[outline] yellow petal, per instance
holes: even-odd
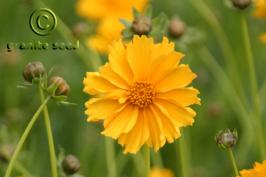
[[[161,80],[156,84],[156,91],[161,92],[163,92],[171,90],[178,88],[182,88],[188,85],[192,82],[192,80],[196,78],[196,74],[194,74],[191,70],[188,65],[180,65],[179,67],[170,73],[168,74]]]
[[[154,114],[153,113],[149,108],[145,109],[144,110],[144,116],[148,121],[149,135],[149,144],[153,147],[155,151],[158,151],[160,147],[162,147],[164,145],[165,141],[161,133],[162,131],[161,132],[162,127],[162,123],[159,117]]]
[[[168,114],[167,114],[172,120],[177,122],[178,123],[182,126],[192,125],[194,122],[195,112],[191,109],[180,106],[182,105],[177,105],[177,104],[173,102],[160,99],[157,99],[156,98],[155,103],[158,107],[159,105],[161,110],[164,109],[166,110]],[[166,113],[165,111],[164,113]]]
[[[144,116],[143,110],[139,110],[139,113],[138,118],[136,124],[132,130],[128,133],[126,134],[122,134],[119,138],[119,144],[122,144],[120,145],[125,146],[124,151],[124,153],[137,153],[141,147],[147,140],[149,136],[148,125],[147,119]]]
[[[148,71],[150,71],[146,68],[150,66],[152,62],[152,58],[153,40],[152,38],[147,38],[147,37],[143,35],[140,37],[135,35],[132,42],[127,44],[127,58],[131,68],[134,74],[134,80],[141,81],[145,80],[147,77]]]
[[[123,107],[124,106],[117,101],[117,100],[107,98],[94,98],[89,101],[85,103],[85,107],[88,109],[84,112],[89,116],[88,121],[95,121],[104,119],[109,116]]]
[[[90,48],[94,49],[99,52],[102,53],[104,53],[108,51],[108,45],[110,45],[110,41],[105,38],[104,37],[99,35],[97,35],[90,37],[87,41],[87,46]]]
[[[176,52],[172,52],[166,55],[162,55],[161,57],[158,57],[154,60],[153,61],[149,75],[149,80],[150,82],[155,84],[176,68],[180,61],[184,55],[182,53]]]
[[[103,4],[105,3],[100,3],[100,1],[94,0],[93,1],[89,0],[78,0],[77,7],[77,11],[80,16],[86,17],[90,19],[92,18],[95,19],[104,17],[106,14],[102,12],[106,11],[106,5]]]
[[[124,133],[128,133],[134,127],[137,120],[138,114],[138,108],[134,106],[130,105],[126,105],[121,111],[110,116],[106,119],[105,118],[104,125],[105,129],[102,133],[103,135],[111,137],[115,139],[117,139],[120,135]]]
[[[163,55],[168,55],[169,53],[174,51],[174,43],[170,42],[169,41],[166,37],[164,37],[162,42],[157,44],[153,47],[156,47],[152,50],[154,50],[153,54],[153,58],[156,58]]]
[[[100,75],[99,73],[95,72],[87,72],[86,78],[84,78],[83,83],[85,87],[84,88],[84,92],[91,94],[105,93],[108,92],[116,90],[120,90],[122,89],[118,87],[111,83]]]
[[[114,42],[112,46],[110,46],[109,51],[109,61],[111,66],[113,70],[129,84],[131,84],[133,79],[133,74],[128,62],[126,58],[126,52],[125,47],[121,40],[119,41]]]
[[[180,131],[178,126],[176,126],[173,120],[161,111],[161,110],[158,106],[154,105],[150,107],[152,108],[151,109],[155,116],[156,116],[160,117],[162,124],[162,131],[167,141],[170,143],[175,142],[173,141],[181,136]]]
[[[120,88],[127,89],[129,88],[129,86],[118,74],[114,72],[110,65],[111,64],[108,64],[104,65],[104,66],[100,68],[100,74],[109,81],[113,84]]]
[[[189,106],[193,104],[200,104],[200,99],[198,97],[199,91],[197,89],[193,88],[178,88],[180,89],[176,89],[165,92],[157,93],[157,97],[160,98],[167,100],[171,100],[176,102],[180,105],[185,106]]]

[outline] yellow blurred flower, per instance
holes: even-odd
[[[121,35],[121,32],[124,28],[124,26],[120,23],[118,19],[114,18],[108,18],[101,21],[97,29],[97,33],[89,38],[88,39],[88,46],[89,46],[95,49],[101,53],[106,53],[108,49],[108,46],[114,41],[120,39]]]
[[[99,25],[97,28],[97,32],[95,35],[88,39],[88,45],[93,48],[102,53],[106,53],[110,44],[115,40],[120,39],[121,35],[120,35],[124,27],[119,20],[122,19],[133,20],[132,7],[136,8],[139,12],[143,12],[143,11],[147,4],[149,0],[79,0],[77,4],[77,10],[79,15],[84,17],[88,19],[94,19],[99,20]]]
[[[266,33],[264,33],[260,35],[260,40],[261,42],[266,44]]]
[[[103,135],[117,139],[120,144],[125,147],[124,152],[136,153],[140,149],[142,145],[147,144],[154,148],[157,152],[167,141],[170,143],[180,137],[180,128],[193,124],[196,114],[189,106],[195,104],[200,104],[200,100],[197,96],[200,92],[196,89],[188,86],[196,76],[190,69],[188,65],[179,64],[184,54],[174,51],[174,44],[169,42],[165,37],[161,43],[155,44],[152,38],[144,36],[134,36],[133,41],[127,44],[123,44],[121,40],[113,43],[110,47],[109,52],[109,62],[100,68],[100,72],[88,72],[83,82],[85,92],[96,97],[89,100],[85,105],[87,109],[85,113],[88,115],[88,121],[104,121],[104,128]]]
[[[246,170],[242,170],[240,173],[241,177],[266,177],[266,160],[261,164],[256,162],[253,169]]]
[[[255,7],[254,16],[260,18],[266,18],[266,0],[255,0]]]
[[[172,171],[167,169],[153,168],[150,173],[150,177],[174,177],[174,175]]]
[[[132,9],[134,6],[137,10],[142,11],[146,5],[148,1],[149,0],[79,0],[77,4],[77,10],[79,15],[85,17],[89,19],[95,19],[114,18],[114,17],[118,19],[121,18],[132,18]]]

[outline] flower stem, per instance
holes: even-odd
[[[106,138],[105,137],[106,151],[107,164],[108,172],[108,176],[111,177],[117,177],[116,162],[115,156],[115,152],[114,141],[112,139]]]
[[[147,144],[144,148],[144,155],[145,169],[145,177],[149,177],[150,175],[150,149],[148,145]]]
[[[186,155],[186,142],[184,138],[186,137],[184,137],[184,133],[183,131],[183,135],[176,143],[177,152],[179,153],[180,159],[180,165],[181,177],[189,177],[188,164],[188,163]]]
[[[57,167],[57,163],[55,149],[54,144],[52,131],[50,119],[48,109],[46,105],[45,104],[43,111],[45,123],[46,130],[47,134],[49,149],[50,157],[51,167],[51,171],[52,177],[58,177]],[[44,94],[40,83],[39,86],[39,91],[41,102],[43,103],[45,99],[44,98]]]
[[[237,169],[236,160],[235,159],[231,148],[228,148],[227,150],[228,156],[230,161],[235,174],[235,176],[239,176],[238,167]]]
[[[22,147],[32,128],[39,116],[41,112],[44,108],[50,99],[50,97],[47,97],[42,103],[41,105],[35,113],[31,119],[31,120],[27,126],[20,139],[17,145],[13,155],[11,159],[7,169],[4,177],[10,177],[14,164],[15,165],[17,157],[22,148]]]
[[[252,102],[253,108],[256,124],[257,135],[258,139],[257,140],[260,151],[260,154],[262,159],[266,158],[266,149],[264,136],[263,129],[263,124],[261,118],[260,102],[259,98],[257,81],[255,69],[253,54],[250,42],[249,33],[247,23],[244,12],[242,12],[241,15],[241,24],[243,36],[244,44],[244,51],[246,52],[246,56],[248,68],[248,72],[250,84],[249,83],[250,87]]]

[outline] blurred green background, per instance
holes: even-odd
[[[100,135],[102,127],[100,124],[87,123],[84,113],[84,104],[88,97],[82,90],[83,86],[82,82],[86,71],[90,70],[75,51],[59,50],[36,51],[30,50],[17,50],[7,53],[6,48],[7,42],[28,42],[33,41],[54,42],[69,41],[56,31],[47,36],[39,36],[33,33],[29,26],[29,16],[36,8],[30,0],[12,0],[8,1],[0,1],[0,110],[0,147],[9,144],[15,146],[21,134],[25,128],[30,118],[40,104],[39,98],[35,87],[24,89],[16,87],[23,82],[22,74],[24,67],[28,62],[37,60],[43,62],[47,69],[54,67],[54,73],[65,78],[71,86],[71,93],[68,100],[78,106],[59,106],[53,103],[49,103],[49,108],[57,153],[62,148],[66,154],[75,154],[80,160],[82,165],[80,173],[87,177],[103,177],[108,176],[106,166],[104,137]],[[195,7],[195,3],[204,3],[211,11],[219,21],[228,39],[232,50],[235,56],[234,67],[238,69],[238,73],[235,77],[240,78],[241,85],[248,101],[247,112],[250,105],[249,83],[247,78],[247,68],[240,25],[238,12],[228,7],[224,1],[210,0],[199,1],[195,0],[153,0],[154,17],[163,11],[168,17],[179,16],[189,26],[195,28],[204,34],[204,39],[196,46],[184,51],[186,55],[184,63],[189,63],[198,76],[193,85],[201,91],[202,106],[195,106],[198,114],[194,125],[185,129],[186,137],[190,145],[186,151],[190,151],[191,177],[219,177],[232,176],[232,171],[225,152],[219,149],[214,142],[214,135],[221,129],[229,128],[238,130],[240,139],[247,138],[241,146],[237,145],[234,150],[240,168],[249,168],[258,158],[258,154],[255,141],[256,134],[252,125],[252,117],[248,120],[242,120],[238,106],[231,100],[240,97],[236,94],[229,98],[234,92],[228,87],[226,94],[221,85],[227,86],[228,83],[222,83],[221,76],[208,62],[204,62],[200,51],[205,51],[207,47],[225,74],[229,73],[225,64],[225,56],[217,39],[217,29],[213,29],[209,20],[203,17]],[[50,173],[49,154],[46,134],[43,119],[39,119],[25,145],[19,157],[19,161],[33,174],[39,177],[48,177]],[[259,41],[258,37],[264,30],[266,33],[266,21],[256,19],[251,15],[252,7],[247,13],[251,39],[254,52],[257,76],[260,90],[261,105],[265,124],[265,105],[266,87],[264,87],[266,46]],[[93,32],[95,22],[89,22],[82,18],[77,16],[76,9],[76,0],[64,1],[42,0],[70,29],[80,22],[87,22],[90,27],[90,31]],[[116,143],[117,160],[118,168],[121,177],[135,177],[136,169],[132,160],[133,155],[122,155],[122,148]],[[177,177],[179,173],[178,158],[174,144],[168,144],[161,149],[164,166],[174,171]],[[0,161],[0,176],[3,176],[7,164]],[[88,53],[88,60],[94,60],[93,54]],[[101,55],[103,61],[107,58]]]

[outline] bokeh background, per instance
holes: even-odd
[[[65,78],[71,86],[71,93],[68,100],[78,105],[74,106],[60,106],[51,102],[49,108],[53,129],[57,153],[63,150],[67,154],[75,154],[80,160],[82,165],[80,174],[87,177],[108,177],[105,156],[105,144],[104,137],[100,135],[102,126],[98,124],[87,123],[84,113],[84,104],[88,97],[82,90],[83,86],[82,82],[86,72],[92,70],[87,63],[94,60],[97,55],[89,49],[84,61],[76,51],[58,50],[35,51],[31,50],[16,50],[12,52],[7,52],[6,47],[7,42],[28,42],[33,41],[56,42],[70,41],[58,30],[47,36],[39,36],[33,33],[29,26],[29,16],[37,8],[31,0],[16,0],[4,1],[0,0],[0,116],[0,147],[7,145],[15,146],[21,134],[40,103],[36,87],[22,88],[16,87],[23,82],[22,74],[24,67],[28,62],[37,60],[43,62],[47,69],[54,67],[54,73]],[[201,91],[202,106],[195,106],[198,114],[194,125],[185,130],[186,138],[190,145],[187,150],[189,152],[191,169],[191,177],[223,177],[232,175],[232,171],[225,152],[219,149],[214,141],[214,136],[219,130],[227,128],[238,130],[241,143],[233,149],[240,168],[250,168],[254,161],[258,160],[258,153],[255,140],[256,135],[252,123],[254,118],[251,116],[244,119],[235,100],[239,98],[238,92],[233,91],[223,79],[220,72],[208,60],[212,59],[219,64],[219,68],[226,74],[230,73],[225,63],[226,57],[216,36],[221,32],[210,25],[212,18],[206,18],[195,7],[195,3],[202,3],[209,8],[214,16],[219,22],[225,33],[232,51],[235,57],[233,68],[238,68],[236,78],[240,78],[241,86],[247,99],[247,105],[243,114],[249,113],[250,104],[249,83],[247,75],[247,67],[240,24],[239,13],[226,5],[226,1],[208,0],[201,1],[195,0],[153,0],[151,3],[153,7],[153,17],[163,12],[169,17],[178,16],[190,27],[195,29],[203,35],[203,39],[191,48],[180,48],[186,55],[184,63],[189,63],[198,76],[193,85]],[[49,177],[50,171],[48,145],[44,125],[44,120],[40,118],[29,137],[18,160],[33,174],[40,177]],[[259,35],[266,30],[266,21],[256,19],[252,15],[252,7],[246,11],[249,26],[252,46],[254,54],[260,92],[261,104],[265,123],[265,112],[266,88],[265,84],[266,46],[259,39]],[[43,0],[47,7],[52,10],[71,30],[78,23],[83,22],[87,23],[89,33],[94,33],[96,21],[88,21],[78,16],[76,10],[76,0],[63,1]],[[133,155],[123,155],[121,147],[116,144],[118,171],[121,177],[136,177],[136,168],[134,164]],[[178,154],[175,149],[175,144],[168,144],[160,150],[165,167],[172,170],[177,176],[179,175]],[[0,161],[0,176],[3,176],[7,164]],[[106,62],[106,56],[101,55],[102,63]],[[20,175],[16,171],[13,175]]]

